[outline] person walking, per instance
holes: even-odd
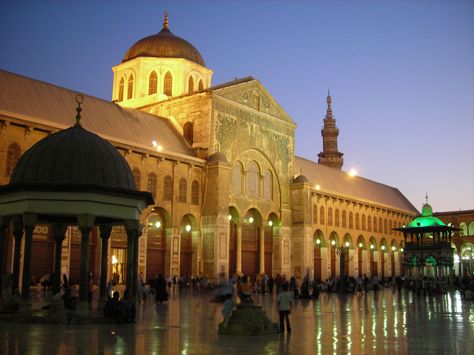
[[[284,333],[284,324],[286,320],[286,327],[287,333],[291,333],[291,328],[289,316],[293,302],[293,292],[288,291],[288,283],[284,283],[282,286],[282,292],[279,293],[277,297],[277,301],[279,312],[279,329],[280,333]]]

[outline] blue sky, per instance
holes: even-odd
[[[419,210],[427,192],[434,211],[474,209],[474,1],[182,1],[0,1],[0,68],[110,100],[112,80],[111,67],[119,63],[127,49],[137,40],[161,30],[164,9],[169,11],[171,32],[193,43],[214,73],[213,84],[251,75],[260,80],[298,125],[296,132],[296,155],[314,160],[323,147],[320,132],[326,107],[325,99],[329,87],[333,100],[333,110],[340,130],[339,147],[344,154],[344,171],[354,167],[361,176],[399,188]]]

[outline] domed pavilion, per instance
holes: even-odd
[[[426,202],[422,207],[422,214],[414,219],[406,226],[394,229],[403,233],[405,243],[404,254],[404,265],[410,276],[444,276],[448,275],[453,266],[453,249],[451,245],[453,232],[460,230],[452,225],[447,225],[438,218],[433,215],[432,207],[428,203],[428,198],[426,195]]]
[[[37,142],[21,156],[13,172],[9,184],[0,187],[0,230],[5,233],[7,224],[12,225],[15,242],[13,261],[13,271],[12,290],[19,288],[20,254],[23,235],[25,239],[21,288],[22,298],[27,302],[29,298],[31,249],[33,230],[37,224],[47,225],[54,231],[55,249],[53,293],[60,292],[61,258],[61,250],[67,227],[77,225],[81,234],[79,301],[87,306],[89,267],[89,235],[92,229],[98,227],[102,241],[100,296],[105,299],[107,276],[107,244],[113,226],[124,226],[127,233],[127,289],[132,291],[129,296],[135,295],[138,252],[138,241],[141,231],[139,219],[142,210],[154,202],[149,192],[137,191],[131,170],[126,160],[111,144],[97,135],[83,128],[80,123],[82,96],[78,95],[76,99],[78,106],[75,126],[56,132]]]

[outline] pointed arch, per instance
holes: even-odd
[[[188,81],[188,93],[190,93],[194,92],[194,80],[192,76],[193,75],[190,75]]]
[[[268,201],[272,201],[273,199],[273,179],[272,174],[270,170],[266,170],[265,173],[263,180],[263,194],[264,200]]]
[[[199,205],[200,196],[199,191],[199,182],[196,180],[195,179],[192,183],[191,196],[191,204],[195,205]]]
[[[134,78],[133,74],[131,75],[130,75],[128,79],[127,90],[127,99],[131,99],[133,98],[133,94]]]
[[[16,143],[12,143],[8,146],[7,151],[7,153],[5,171],[6,176],[10,176],[13,172],[14,168],[16,165],[21,155],[21,150],[20,146]]]
[[[173,180],[171,176],[170,175],[166,175],[164,178],[163,187],[163,200],[167,201],[171,201],[173,197]]]
[[[339,227],[340,225],[340,218],[339,209],[336,209],[335,212],[335,227]]]
[[[168,71],[167,71],[164,76],[163,91],[164,94],[171,97],[172,95],[172,80],[173,82],[172,74]]]
[[[333,217],[332,212],[333,214],[333,210],[330,206],[328,209],[327,222],[328,227],[333,225]]]
[[[120,81],[119,86],[118,100],[119,102],[123,101],[124,97],[124,88],[125,84],[123,76]]]
[[[260,177],[259,179],[260,174],[260,170],[258,164],[254,161],[250,161],[247,168],[247,195],[250,197],[258,198],[259,197],[259,193]]]
[[[152,95],[157,93],[158,83],[158,77],[156,72],[154,71],[153,70],[149,77],[149,88],[148,95]]]
[[[186,203],[187,201],[187,181],[185,178],[181,178],[179,181],[179,186],[178,201],[182,203]]]
[[[140,191],[141,189],[141,174],[139,169],[138,168],[134,168],[132,171],[132,175],[133,174],[136,187],[136,189]]]
[[[156,195],[157,177],[155,173],[150,173],[148,176],[148,180],[147,189],[152,195],[154,199]]]
[[[200,79],[198,85],[198,90],[200,91],[204,89],[204,87],[202,79]]]
[[[191,122],[186,122],[183,127],[183,133],[184,137],[189,144],[190,145],[192,146],[193,144],[193,123]]]

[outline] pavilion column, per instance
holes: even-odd
[[[94,216],[86,214],[78,216],[78,220],[79,228],[81,232],[81,254],[80,269],[79,292],[79,301],[84,304],[88,303],[89,280],[89,236],[94,224],[95,218]],[[84,312],[88,307],[83,307]]]
[[[15,218],[13,224],[13,233],[15,242],[14,247],[13,269],[12,282],[12,287],[11,292],[13,293],[19,289],[19,273],[20,269],[21,247],[21,242],[23,235],[23,224],[21,218]]]
[[[32,240],[33,232],[35,227],[37,216],[34,214],[29,213],[25,213],[23,216],[23,220],[25,232],[25,242],[23,262],[22,285],[22,296],[23,300],[28,300],[31,281],[31,260]]]
[[[65,234],[67,229],[67,225],[58,224],[60,225],[52,225],[52,231],[53,237],[55,241],[55,251],[54,268],[53,291],[53,295],[60,292],[61,284],[61,262],[62,244],[65,238]]]
[[[3,272],[3,266],[4,262],[3,258],[4,254],[4,248],[5,240],[7,235],[7,231],[9,220],[5,217],[1,216],[0,219],[0,298],[3,298],[3,295],[1,294],[3,290],[2,285],[3,287],[3,278],[2,280]]]
[[[112,229],[112,226],[108,225],[100,225],[101,249],[101,262],[100,285],[100,289],[99,300],[102,302],[106,300],[109,295],[107,295],[107,281],[108,259],[108,244]]]
[[[127,220],[125,224],[127,235],[127,274],[126,289],[128,293],[127,297],[130,299],[135,299],[136,295],[137,266],[138,264],[138,248],[139,228],[139,224],[137,220]]]
[[[259,230],[259,274],[264,274],[265,272],[265,262],[264,258],[265,256],[264,243],[265,233],[264,228],[262,225]]]
[[[240,223],[237,223],[236,226],[236,273],[240,275],[241,273],[242,275],[242,228]]]

